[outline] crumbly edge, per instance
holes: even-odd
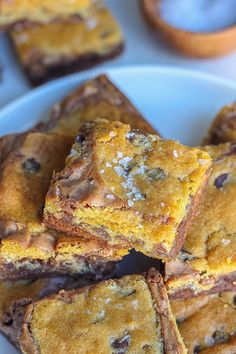
[[[148,271],[146,278],[147,283],[149,287],[155,306],[160,317],[162,332],[164,344],[164,349],[166,354],[183,354],[188,353],[184,345],[182,338],[180,334],[174,317],[172,313],[169,301],[165,287],[160,273],[153,268]]]

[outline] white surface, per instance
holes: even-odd
[[[150,30],[142,16],[138,0],[106,0],[107,5],[109,6],[120,23],[126,39],[126,47],[124,53],[118,58],[100,65],[101,71],[105,68],[110,67],[115,67],[128,64],[152,64],[173,65],[187,68],[198,69],[212,73],[236,81],[236,53],[220,58],[208,60],[198,60],[185,58],[178,54],[171,48],[160,38]],[[4,67],[3,78],[0,82],[0,108],[15,98],[27,92],[30,88],[24,77],[5,36],[2,34],[0,37],[0,62],[2,62]]]
[[[215,114],[222,106],[235,99],[236,95],[236,84],[215,78],[204,74],[170,68],[148,67],[137,67],[106,70],[106,72],[118,86],[122,88],[132,100],[138,108],[161,134],[167,138],[175,138],[186,144],[199,144]],[[100,69],[88,74],[70,76],[35,90],[1,110],[0,115],[0,135],[17,131],[21,131],[31,126],[41,119],[46,118],[52,105],[85,80],[98,74]],[[149,259],[139,254],[127,257],[121,264],[120,274],[140,272],[155,264]],[[15,354],[18,352],[0,335],[0,354]]]

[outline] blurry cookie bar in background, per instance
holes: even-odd
[[[80,235],[84,230],[89,239],[94,239],[106,241],[110,247],[123,247],[127,249],[133,248],[151,257],[164,259],[175,258],[184,243],[186,230],[196,209],[199,195],[205,185],[211,163],[209,154],[198,149],[184,146],[177,142],[165,140],[156,135],[146,134],[132,130],[129,125],[120,122],[98,119],[93,122],[88,122],[83,125],[67,159],[67,163],[64,169],[53,176],[52,182],[46,198],[44,214],[44,222],[49,226],[72,235]]]
[[[52,22],[42,26],[18,30],[13,30],[9,33],[12,40],[15,51],[24,70],[30,81],[33,85],[37,85],[54,78],[88,68],[104,60],[113,58],[120,54],[123,48],[123,36],[118,24],[111,14],[108,9],[102,6],[97,6],[89,17],[83,21],[73,21],[69,18],[63,22]]]
[[[217,115],[216,117],[213,121],[209,129],[207,137],[203,140],[204,145],[211,144],[216,145],[220,143],[228,142],[232,141],[236,141],[236,103],[232,103],[231,105],[224,106]]]
[[[209,153],[213,160],[212,167],[212,171],[205,190],[201,197],[197,212],[192,225],[189,229],[182,251],[177,259],[166,264],[166,284],[169,294],[173,298],[178,298],[195,296],[199,294],[205,294],[223,291],[232,289],[236,287],[236,219],[235,215],[236,207],[236,143],[226,143],[215,146],[207,146],[203,149]]]
[[[152,133],[157,134],[157,132],[141,114],[125,95],[106,75],[101,75],[84,83],[53,107],[49,120],[43,124],[41,128],[43,131],[61,134],[71,137],[71,146],[74,141],[74,138],[78,135],[79,129],[86,121],[92,121],[99,117],[109,120],[118,121],[129,124],[134,129],[138,129],[144,133]]]
[[[78,21],[89,17],[93,11],[94,7],[99,4],[100,0],[74,0],[72,1],[64,0],[12,0],[14,1],[5,0],[1,0],[0,7],[0,30],[12,28],[19,30],[23,28],[32,27],[46,24],[50,22],[55,22],[62,21],[69,18],[74,21]]]
[[[91,353],[101,354],[106,353],[152,353],[183,354],[187,353],[170,308],[168,298],[160,274],[152,268],[146,276],[135,275],[126,276],[117,280],[110,280],[77,290],[71,291],[61,291],[56,295],[52,295],[37,301],[32,300],[16,303],[13,310],[14,323],[17,329],[20,347],[24,354],[35,353],[74,353],[78,354]]]
[[[199,296],[194,298],[182,300],[171,300],[171,309],[177,321],[180,332],[189,354],[230,354],[236,353],[236,292],[226,292],[209,295]]]

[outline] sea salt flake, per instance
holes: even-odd
[[[101,169],[100,172],[100,174],[104,174],[105,170],[103,169]]]
[[[101,320],[105,317],[106,313],[105,310],[103,310],[97,315],[99,316],[97,316],[99,320]]]
[[[138,309],[138,300],[133,300],[131,303],[132,307],[136,310]]]
[[[124,167],[119,166],[115,166],[114,168],[115,172],[119,175],[117,176],[125,176],[125,172],[123,168]]]
[[[114,200],[115,199],[114,195],[110,194],[108,194],[107,193],[106,198],[110,200]]]
[[[227,245],[231,243],[231,240],[227,239],[222,239],[221,241],[223,245],[227,246]]]
[[[113,163],[117,163],[118,162],[117,159],[113,159],[113,161],[112,159]]]
[[[108,162],[106,162],[106,167],[112,167],[112,165]]]
[[[199,164],[202,165],[206,165],[208,162],[208,160],[204,159],[198,159]]]
[[[108,304],[112,301],[110,300],[112,299],[108,298],[106,300],[105,298],[105,303]]]
[[[162,201],[160,204],[163,208],[165,205]]]
[[[131,207],[135,204],[134,203],[132,200],[128,200],[128,206]]]
[[[180,157],[179,156],[177,150],[173,150],[173,156],[176,158]]]
[[[116,135],[114,131],[111,131],[109,134],[110,137],[115,137]]]
[[[120,158],[124,157],[123,156],[123,153],[119,151],[117,153],[117,157]]]

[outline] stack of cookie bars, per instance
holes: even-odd
[[[185,147],[178,142],[162,139],[125,96],[104,74],[85,83],[53,107],[49,119],[38,124],[27,132],[5,136],[0,139],[0,236],[0,321],[1,331],[24,353],[50,354],[55,353],[81,354],[88,353],[169,353],[236,353],[236,294],[235,290],[236,268],[234,203],[236,199],[236,105],[225,107],[215,119],[202,148]],[[152,267],[145,274],[116,277],[116,270],[122,260],[133,249],[162,262],[161,273]]]
[[[122,33],[116,21],[101,0],[9,0],[0,0],[0,30],[8,30],[9,36],[11,40],[17,56],[30,82],[35,86],[41,84],[47,80],[88,68],[104,60],[110,59],[115,57],[121,53],[124,45]]]

